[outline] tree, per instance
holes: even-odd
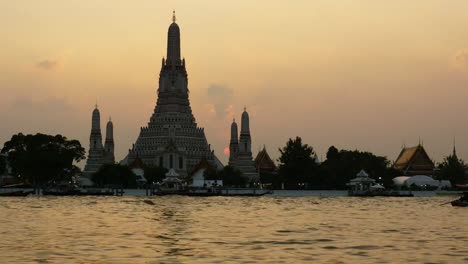
[[[222,178],[222,177],[221,173],[216,170],[215,168],[211,167],[205,169],[203,175],[204,173],[204,179],[207,180],[221,180]]]
[[[464,162],[464,161],[460,159],[454,154],[444,158],[443,162],[438,165],[438,171],[435,177],[440,180],[449,180],[453,186],[457,184],[465,184],[468,179],[467,171],[467,167]]]
[[[92,180],[94,184],[100,187],[103,187],[107,185],[118,185],[124,188],[133,188],[137,187],[136,176],[128,166],[117,164],[106,164],[101,166],[99,170],[92,175]]]
[[[274,189],[281,189],[282,185],[282,183],[285,181],[275,172],[260,172],[260,182],[263,184],[267,184],[271,185]]]
[[[4,157],[2,156],[0,156],[0,175],[3,175],[6,171],[6,161]]]
[[[342,189],[346,188],[346,183],[356,175],[360,170],[364,169],[369,175],[371,177],[388,186],[392,184],[392,179],[400,173],[389,166],[390,164],[386,157],[377,156],[369,152],[363,152],[356,150],[352,151],[348,150],[339,150],[332,145],[327,152],[327,159],[321,165],[321,171],[322,171],[325,184],[328,188],[333,188]]]
[[[8,160],[15,176],[21,176],[24,182],[34,183],[38,184],[45,183],[49,181],[59,181],[67,179],[72,171],[76,169],[73,163],[78,162],[85,158],[85,151],[78,140],[69,140],[65,137],[61,135],[47,135],[39,133],[35,135],[24,135],[20,133],[12,136],[11,140],[5,143],[1,153],[8,153]]]
[[[279,176],[285,180],[287,186],[295,188],[299,187],[299,184],[305,183],[309,183],[313,184],[317,182],[318,172],[317,156],[312,147],[302,143],[302,139],[299,136],[294,139],[290,139],[282,149],[279,149],[281,155],[279,159],[280,164],[279,167]]]
[[[242,172],[238,170],[231,166],[225,166],[222,170],[218,172],[218,177],[217,175],[216,179],[222,179],[223,181],[223,185],[228,186],[240,187],[244,187],[247,183],[247,179],[246,178],[242,176]]]
[[[144,176],[149,184],[153,183],[160,182],[164,179],[166,174],[168,171],[166,168],[157,166],[148,166],[144,168]]]

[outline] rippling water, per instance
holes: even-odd
[[[223,197],[172,197],[52,197],[0,198],[0,263],[249,263],[258,262],[267,263],[468,263],[468,208],[454,208],[449,205],[439,205],[452,197],[380,198],[322,197],[282,197],[274,196],[258,198]]]

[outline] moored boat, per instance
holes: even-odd
[[[59,185],[51,187],[50,187],[43,189],[42,193],[43,195],[60,196],[112,196],[117,194],[112,191],[113,190],[105,189],[87,189],[79,188],[78,186],[74,185]]]
[[[451,202],[452,207],[453,206],[462,207],[468,207],[468,192],[464,192],[462,196],[458,199]]]
[[[177,195],[197,197],[212,197],[216,196],[239,197],[258,197],[274,193],[270,190],[266,190],[250,188],[189,188],[185,189],[178,189],[174,190],[162,189],[158,189],[153,192],[152,195],[158,196]]]
[[[451,203],[452,206],[463,207],[468,207],[468,201],[464,201],[457,200],[453,201]]]
[[[24,197],[34,193],[34,191],[30,190],[31,191],[20,190],[17,190],[13,191],[1,191],[0,193],[0,197]]]
[[[346,185],[350,186],[348,193],[349,196],[362,197],[415,197],[411,192],[402,192],[398,191],[386,190],[385,187],[377,183],[375,179],[370,178],[368,174],[362,169],[356,176],[356,178],[350,180],[350,182]]]

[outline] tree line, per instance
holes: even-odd
[[[365,169],[369,176],[386,186],[391,186],[393,178],[403,174],[391,167],[391,162],[385,157],[366,152],[355,150],[340,150],[333,146],[328,149],[325,160],[320,163],[312,146],[304,143],[300,137],[287,140],[285,147],[279,149],[280,155],[278,173],[260,173],[260,182],[270,184],[276,189],[284,187],[288,189],[346,189],[346,183],[356,175],[361,169]],[[4,145],[1,152],[8,154],[8,162],[12,170],[12,174],[23,182],[33,185],[41,185],[56,182],[71,181],[73,176],[80,173],[80,169],[74,165],[85,158],[85,151],[78,140],[70,140],[61,135],[47,135],[43,134],[27,135],[21,133],[14,135]],[[105,164],[92,177],[93,182],[98,186],[113,185],[121,185],[127,188],[137,187],[136,176],[128,166],[117,164]],[[452,185],[468,182],[467,165],[454,154],[446,157],[437,167],[434,178],[451,181]],[[205,170],[205,178],[209,180],[222,180],[225,186],[246,186],[247,180],[240,171],[230,166],[226,166],[220,172],[213,169]],[[166,168],[148,166],[143,169],[145,177],[149,183],[161,182],[167,172]],[[0,158],[0,175],[6,171],[6,161]]]
[[[274,188],[279,188],[284,187],[288,189],[346,189],[346,184],[363,168],[371,178],[386,186],[393,186],[392,179],[404,173],[393,168],[391,161],[385,157],[374,155],[373,153],[354,150],[339,150],[333,146],[328,149],[325,161],[319,162],[313,147],[303,143],[301,137],[297,137],[293,139],[289,139],[284,147],[279,149],[280,155],[279,160],[279,166],[277,174],[267,173],[260,173],[262,183],[268,183],[272,184]],[[463,160],[457,158],[455,154],[445,158],[443,162],[438,164],[434,178],[442,180],[449,180],[453,185],[466,183],[468,180],[468,169]]]

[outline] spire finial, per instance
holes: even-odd
[[[98,109],[98,103],[96,98],[95,109]]]
[[[110,115],[109,118],[109,122],[113,121],[112,120]]]
[[[246,106],[244,106],[244,112],[246,112]]]
[[[174,24],[176,21],[175,10],[173,10],[173,13],[172,20]]]
[[[456,141],[454,136],[453,141],[453,156],[456,157],[457,156],[456,153]]]

